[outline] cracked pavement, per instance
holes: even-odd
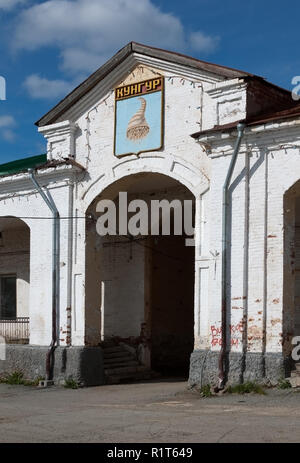
[[[0,383],[0,443],[58,443],[67,442],[90,443],[94,442],[109,443],[154,443],[243,442],[300,442],[300,432],[298,428],[300,416],[300,391],[291,389],[284,390],[270,389],[265,396],[253,394],[227,394],[210,398],[201,398],[198,393],[187,390],[187,383],[179,380],[161,380],[118,385],[111,385],[73,390],[60,387],[42,389],[26,386],[12,386]]]

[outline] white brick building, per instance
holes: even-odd
[[[289,92],[248,73],[200,61],[178,54],[130,43],[37,122],[39,130],[47,140],[47,155],[0,166],[0,296],[1,300],[0,329],[11,343],[7,347],[7,360],[0,362],[0,371],[23,369],[27,376],[45,376],[46,355],[52,343],[47,373],[57,381],[70,375],[84,384],[101,384],[104,380],[104,368],[117,376],[125,369],[138,373],[151,368],[162,373],[189,373],[190,384],[216,383],[219,378],[235,382],[251,379],[275,382],[289,372],[291,361],[292,338],[300,333],[300,285],[298,276],[300,269],[300,239],[298,235],[300,220],[300,107],[295,104]],[[96,231],[96,205],[99,199],[115,199],[120,191],[126,191],[131,199],[189,199],[194,201],[195,227],[195,247],[186,247],[184,237],[171,236],[148,237],[142,240],[132,240],[126,237],[100,237]],[[163,145],[159,150],[119,156],[114,155],[115,89],[156,78],[164,80],[163,127]],[[33,182],[28,167],[35,168],[35,177],[59,214],[56,277],[52,272],[53,234],[53,214]],[[223,198],[224,186],[230,163],[237,155],[225,202]],[[7,335],[8,323],[12,332],[22,326],[22,335]],[[15,344],[28,336],[28,345]],[[241,121],[239,142],[237,147],[237,126]],[[116,352],[128,360],[124,367]],[[114,374],[111,358],[117,358]],[[222,235],[224,219],[227,224]]]

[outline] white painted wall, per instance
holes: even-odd
[[[180,182],[188,188],[197,200],[195,288],[195,348],[220,349],[221,295],[221,235],[222,189],[237,133],[203,136],[198,144],[189,136],[193,132],[244,117],[246,104],[245,90],[239,81],[222,83],[220,78],[183,68],[171,69],[170,64],[154,61],[149,65],[155,73],[157,69],[166,77],[165,102],[165,141],[163,150],[119,159],[113,156],[114,104],[113,87],[129,80],[133,66],[126,67],[126,62],[74,106],[53,126],[42,129],[48,140],[48,159],[61,159],[72,155],[87,171],[78,171],[74,168],[49,169],[40,174],[42,184],[48,185],[61,215],[78,217],[73,222],[72,265],[68,258],[68,244],[70,237],[70,221],[61,220],[61,344],[66,343],[69,272],[71,268],[72,298],[72,344],[83,345],[86,337],[85,308],[86,231],[84,216],[93,200],[111,184],[131,175],[143,172],[161,173]],[[231,287],[227,289],[230,301],[232,349],[238,351],[242,348],[243,321],[247,323],[248,349],[253,352],[262,351],[264,338],[268,352],[279,352],[282,346],[283,278],[283,195],[300,177],[299,150],[299,123],[284,122],[280,124],[267,124],[257,128],[247,129],[233,177],[232,206],[231,271]],[[31,229],[30,296],[31,344],[49,345],[51,336],[51,222],[27,219]],[[47,208],[28,180],[28,176],[21,174],[12,178],[0,178],[0,215],[31,216],[51,216]],[[118,297],[111,295],[112,316],[106,320],[108,332],[114,332],[121,298],[127,298],[128,285],[138,285],[136,306],[142,298],[143,289],[140,280],[135,276],[118,290]],[[121,269],[112,264],[108,271],[116,286]],[[135,311],[133,332],[137,333],[142,314]],[[127,267],[125,252],[117,250],[115,257]],[[142,255],[137,252],[135,259],[137,269],[142,267]],[[182,77],[193,80],[195,85],[181,81]],[[71,192],[70,183],[75,180],[74,197]],[[212,149],[206,154],[208,144]],[[247,310],[247,320],[242,318]],[[124,333],[129,333],[127,325]],[[267,331],[263,334],[264,324]]]
[[[243,332],[247,326],[247,349],[252,352],[261,352],[264,348],[268,352],[281,352],[285,327],[283,323],[283,311],[290,309],[283,306],[284,232],[284,218],[283,195],[300,177],[299,153],[300,145],[299,135],[294,123],[283,123],[279,132],[279,124],[270,124],[264,127],[264,133],[258,133],[258,128],[246,129],[244,138],[232,180],[233,189],[232,196],[232,236],[229,244],[231,249],[231,263],[228,269],[231,275],[231,283],[228,289],[228,308],[230,312],[231,337],[235,340],[232,346],[233,351],[241,351]],[[211,224],[211,248],[221,252],[221,231],[222,189],[232,153],[236,131],[230,137],[219,135],[212,137],[202,136],[200,142],[211,143],[211,188],[210,192],[211,202],[210,212]],[[221,259],[217,265],[217,278],[210,281],[211,294],[209,315],[210,321],[210,345],[217,350],[220,343],[221,309]]]

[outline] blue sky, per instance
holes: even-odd
[[[260,75],[281,86],[292,89],[291,80],[293,76],[300,75],[299,32],[300,2],[296,1],[283,2],[275,0],[241,2],[236,0],[223,1],[219,0],[68,0],[0,0],[0,76],[5,77],[7,84],[7,101],[0,101],[0,163],[45,152],[45,142],[33,124],[82,80],[107,60],[119,49],[131,40],[184,53],[205,60],[241,69]]]

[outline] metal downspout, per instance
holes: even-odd
[[[69,208],[68,231],[68,272],[67,295],[67,305],[66,314],[67,318],[66,329],[67,333],[66,334],[66,345],[69,346],[71,345],[72,328],[72,309],[71,305],[72,301],[72,279],[73,257],[73,205],[74,185],[73,181],[69,186]]]
[[[228,217],[229,195],[229,187],[236,162],[245,128],[245,124],[239,123],[237,126],[238,135],[236,141],[234,150],[229,167],[224,185],[223,186],[222,220],[222,274],[221,278],[222,286],[222,319],[221,323],[222,343],[219,358],[219,381],[218,388],[223,390],[226,378],[225,373],[226,369],[225,366],[227,343],[227,261],[228,239]]]
[[[52,338],[46,358],[46,380],[53,380],[54,352],[55,348],[59,343],[59,257],[60,253],[59,224],[59,213],[51,196],[47,196],[37,181],[33,169],[28,169],[32,182],[51,211],[53,216],[52,239]]]

